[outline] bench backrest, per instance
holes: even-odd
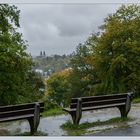
[[[109,95],[97,96],[81,97],[80,97],[82,104],[82,108],[91,107],[102,106],[114,104],[120,104],[118,103],[122,104],[124,103],[125,105],[128,94],[130,96],[134,95],[131,93],[124,93],[122,94],[117,94]],[[77,107],[77,102],[79,98],[72,98],[71,101],[70,108],[73,109]]]
[[[38,102],[34,103],[30,103],[15,105],[4,106],[0,106],[0,118],[10,117],[19,116],[23,115],[34,114],[35,109],[35,105],[38,104],[39,104],[40,108],[40,112],[43,112],[44,108],[44,103],[42,102]]]

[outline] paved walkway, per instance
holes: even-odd
[[[140,125],[134,125],[136,126],[131,126],[128,128],[115,128],[111,130],[106,130],[103,132],[98,133],[89,135],[92,136],[140,136]]]
[[[134,120],[134,121],[127,122],[113,125],[109,125],[107,129],[103,127],[99,132],[95,133],[87,133],[86,136],[140,136],[140,103],[136,104],[133,104],[130,111],[128,116],[135,119]],[[117,128],[118,126],[120,128]],[[115,126],[116,128],[114,128]],[[95,128],[94,130],[96,130]]]

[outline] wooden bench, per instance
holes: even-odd
[[[100,109],[116,107],[120,110],[121,116],[122,117],[127,117],[127,115],[130,109],[131,105],[131,101],[134,95],[133,93],[125,93],[121,94],[106,95],[100,96],[91,96],[87,97],[73,98],[71,100],[70,107],[68,108],[63,108],[63,110],[67,112],[71,115],[73,122],[73,124],[79,124],[80,120],[82,116],[82,111],[87,111]]]
[[[41,114],[39,113],[43,112],[44,108],[44,103],[42,102],[36,102],[34,103],[30,103],[15,105],[4,106],[0,106],[0,122],[5,122],[12,121],[16,120],[27,119],[30,125],[30,130],[31,134],[34,134],[37,130],[40,120],[40,118]]]

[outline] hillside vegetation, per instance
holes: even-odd
[[[70,67],[70,60],[72,57],[72,55],[61,55],[63,56],[59,55],[55,55],[51,56],[45,56],[41,57],[43,56],[38,56],[34,58],[34,60],[35,64],[34,69],[40,69],[44,71],[44,72],[48,72],[50,74],[57,72],[58,72],[67,68]]]

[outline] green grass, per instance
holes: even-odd
[[[132,102],[133,103],[140,103],[140,98],[134,98]]]
[[[56,108],[48,110],[47,110],[42,113],[43,117],[53,116],[60,115],[66,113],[60,108]]]
[[[72,124],[72,123],[71,121],[67,121],[65,124],[61,125],[61,128],[67,131],[68,133],[68,135],[73,136],[81,135],[85,133],[86,133],[86,129],[96,126],[103,125],[111,124],[115,123],[119,123],[124,122],[131,121],[134,119],[127,117],[129,118],[124,118],[116,117],[118,118],[113,118],[109,120],[105,121],[100,121],[100,120],[96,122],[87,122],[77,125]]]

